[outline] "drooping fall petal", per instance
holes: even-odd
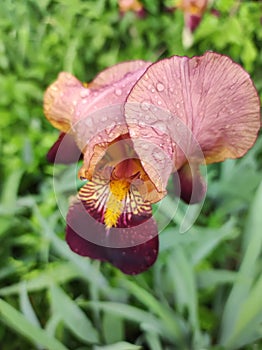
[[[165,150],[174,148],[172,154],[175,170],[180,169],[186,162],[195,163],[210,163],[223,161],[227,158],[235,158],[243,156],[255,142],[260,125],[260,105],[257,92],[247,72],[241,67],[226,56],[210,52],[206,52],[203,56],[190,58],[174,56],[151,65],[146,72],[139,80],[132,90],[127,100],[126,111],[126,119],[135,148],[142,162],[146,162],[150,157],[149,153],[153,151],[152,146],[146,155],[142,150],[142,143],[148,143],[149,137],[153,145],[165,145]],[[136,120],[138,115],[144,122],[138,126]],[[157,136],[157,129],[163,132],[163,136]],[[151,178],[150,169],[146,169],[147,173]],[[162,169],[158,168],[160,175]]]
[[[81,152],[77,146],[73,137],[71,134],[61,133],[60,133],[58,138],[57,140],[50,149],[47,154],[47,160],[51,163],[57,163],[68,164],[75,163],[82,157]]]
[[[107,232],[105,226],[88,214],[88,209],[83,202],[79,201],[70,206],[67,218],[67,228],[66,239],[71,249],[78,254],[83,256],[87,256],[93,259],[98,259],[102,261],[107,261],[111,263],[122,271],[127,274],[135,274],[140,273],[148,269],[156,260],[158,253],[158,237],[156,224],[152,217],[148,216],[133,216],[130,220],[127,228],[120,224],[120,227],[112,228]]]
[[[207,187],[205,181],[202,176],[200,172],[199,166],[195,164],[190,164],[186,163],[183,167],[173,174],[174,190],[175,194],[189,204],[194,204],[200,202],[204,199],[206,193]]]
[[[87,172],[86,176],[90,177],[99,156],[109,143],[119,136],[128,132],[123,113],[123,105],[129,92],[137,80],[151,63],[139,60],[137,61],[124,62],[107,69],[99,74],[88,86],[84,85],[69,73],[60,73],[58,79],[47,90],[44,97],[44,111],[46,116],[54,126],[65,132],[70,131],[74,138],[79,148],[84,154],[84,168]]]

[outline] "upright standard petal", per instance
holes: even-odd
[[[99,156],[109,143],[119,136],[128,132],[123,113],[123,105],[129,92],[135,83],[145,70],[151,63],[139,60],[137,61],[124,62],[107,69],[99,74],[90,84],[83,84],[69,73],[60,73],[58,79],[47,90],[44,97],[44,111],[46,116],[54,126],[64,132],[70,132],[73,136],[79,148],[84,154],[84,166],[85,176],[89,178],[91,175]]]
[[[226,56],[211,52],[207,52],[204,56],[191,58],[174,56],[151,65],[132,90],[127,100],[126,119],[131,137],[134,141],[135,148],[141,159],[146,161],[143,154],[136,145],[138,137],[142,143],[147,141],[146,133],[155,144],[171,148],[175,171],[179,169],[188,162],[199,164],[205,162],[210,163],[222,161],[228,158],[242,157],[255,142],[260,126],[260,105],[257,92],[247,72],[241,67]],[[143,124],[139,130],[134,119],[143,114]],[[157,140],[153,130],[157,131],[157,125],[162,126],[158,129],[164,133]]]
[[[52,125],[63,132],[67,132],[71,129],[75,110],[75,106],[78,102],[79,98],[79,93],[83,87],[80,81],[77,80],[74,76],[69,73],[61,72],[55,82],[49,86],[44,95],[44,113],[46,117]]]

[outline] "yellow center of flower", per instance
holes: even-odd
[[[126,197],[130,187],[130,182],[126,180],[120,179],[122,180],[111,180],[110,183],[110,192],[109,197],[106,204],[106,208],[104,216],[104,222],[107,228],[115,227],[120,216],[123,211],[124,205],[124,200]]]

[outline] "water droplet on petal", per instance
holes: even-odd
[[[159,82],[160,83],[157,83],[156,87],[158,92],[160,92],[164,90],[164,85],[163,84]]]
[[[149,110],[150,106],[150,102],[146,101],[143,101],[140,105],[141,109],[145,111]]]
[[[143,143],[142,145],[141,143],[141,148],[145,150],[148,150],[149,149],[149,145],[147,143]]]
[[[122,90],[118,88],[119,89],[115,89],[115,93],[117,96],[121,96],[122,94]]]
[[[167,128],[164,122],[158,121],[153,124],[155,132],[159,135],[161,136],[166,133],[167,133]]]
[[[145,122],[143,120],[139,120],[138,123],[139,126],[144,127],[145,126]]]
[[[93,122],[91,118],[90,117],[85,119],[85,124],[86,126],[91,128],[93,126]]]
[[[165,157],[164,152],[159,149],[160,148],[156,148],[154,149],[152,154],[154,159],[159,163],[161,164],[165,163]]]
[[[90,92],[88,89],[83,89],[82,91],[81,89],[80,95],[83,99],[84,98],[88,96]]]

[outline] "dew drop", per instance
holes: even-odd
[[[156,88],[158,92],[162,92],[164,89],[164,85],[163,84],[159,82],[158,84],[157,82]]]
[[[161,151],[157,148],[155,148],[152,154],[154,159],[159,163],[162,163],[163,162],[165,157],[164,156],[163,152]]]
[[[156,132],[160,135],[162,135],[166,132],[167,128],[165,123],[160,121],[158,121],[154,123],[154,127]]]
[[[145,111],[149,110],[150,106],[150,102],[146,101],[143,101],[140,105],[141,109]]]
[[[145,126],[145,122],[143,120],[139,120],[138,123],[139,126],[144,127]]]
[[[93,122],[91,118],[86,118],[85,121],[85,125],[88,127],[92,127],[93,126]]]
[[[117,124],[113,123],[112,124],[105,129],[105,130],[108,135],[113,136],[111,135],[116,125]]]
[[[120,96],[122,95],[122,90],[118,88],[119,89],[115,89],[115,95]]]
[[[80,96],[83,98],[87,97],[89,95],[90,91],[87,89],[82,89],[80,93]]]
[[[144,150],[148,150],[149,149],[149,145],[147,143],[143,143],[142,145],[141,143],[141,148]]]

